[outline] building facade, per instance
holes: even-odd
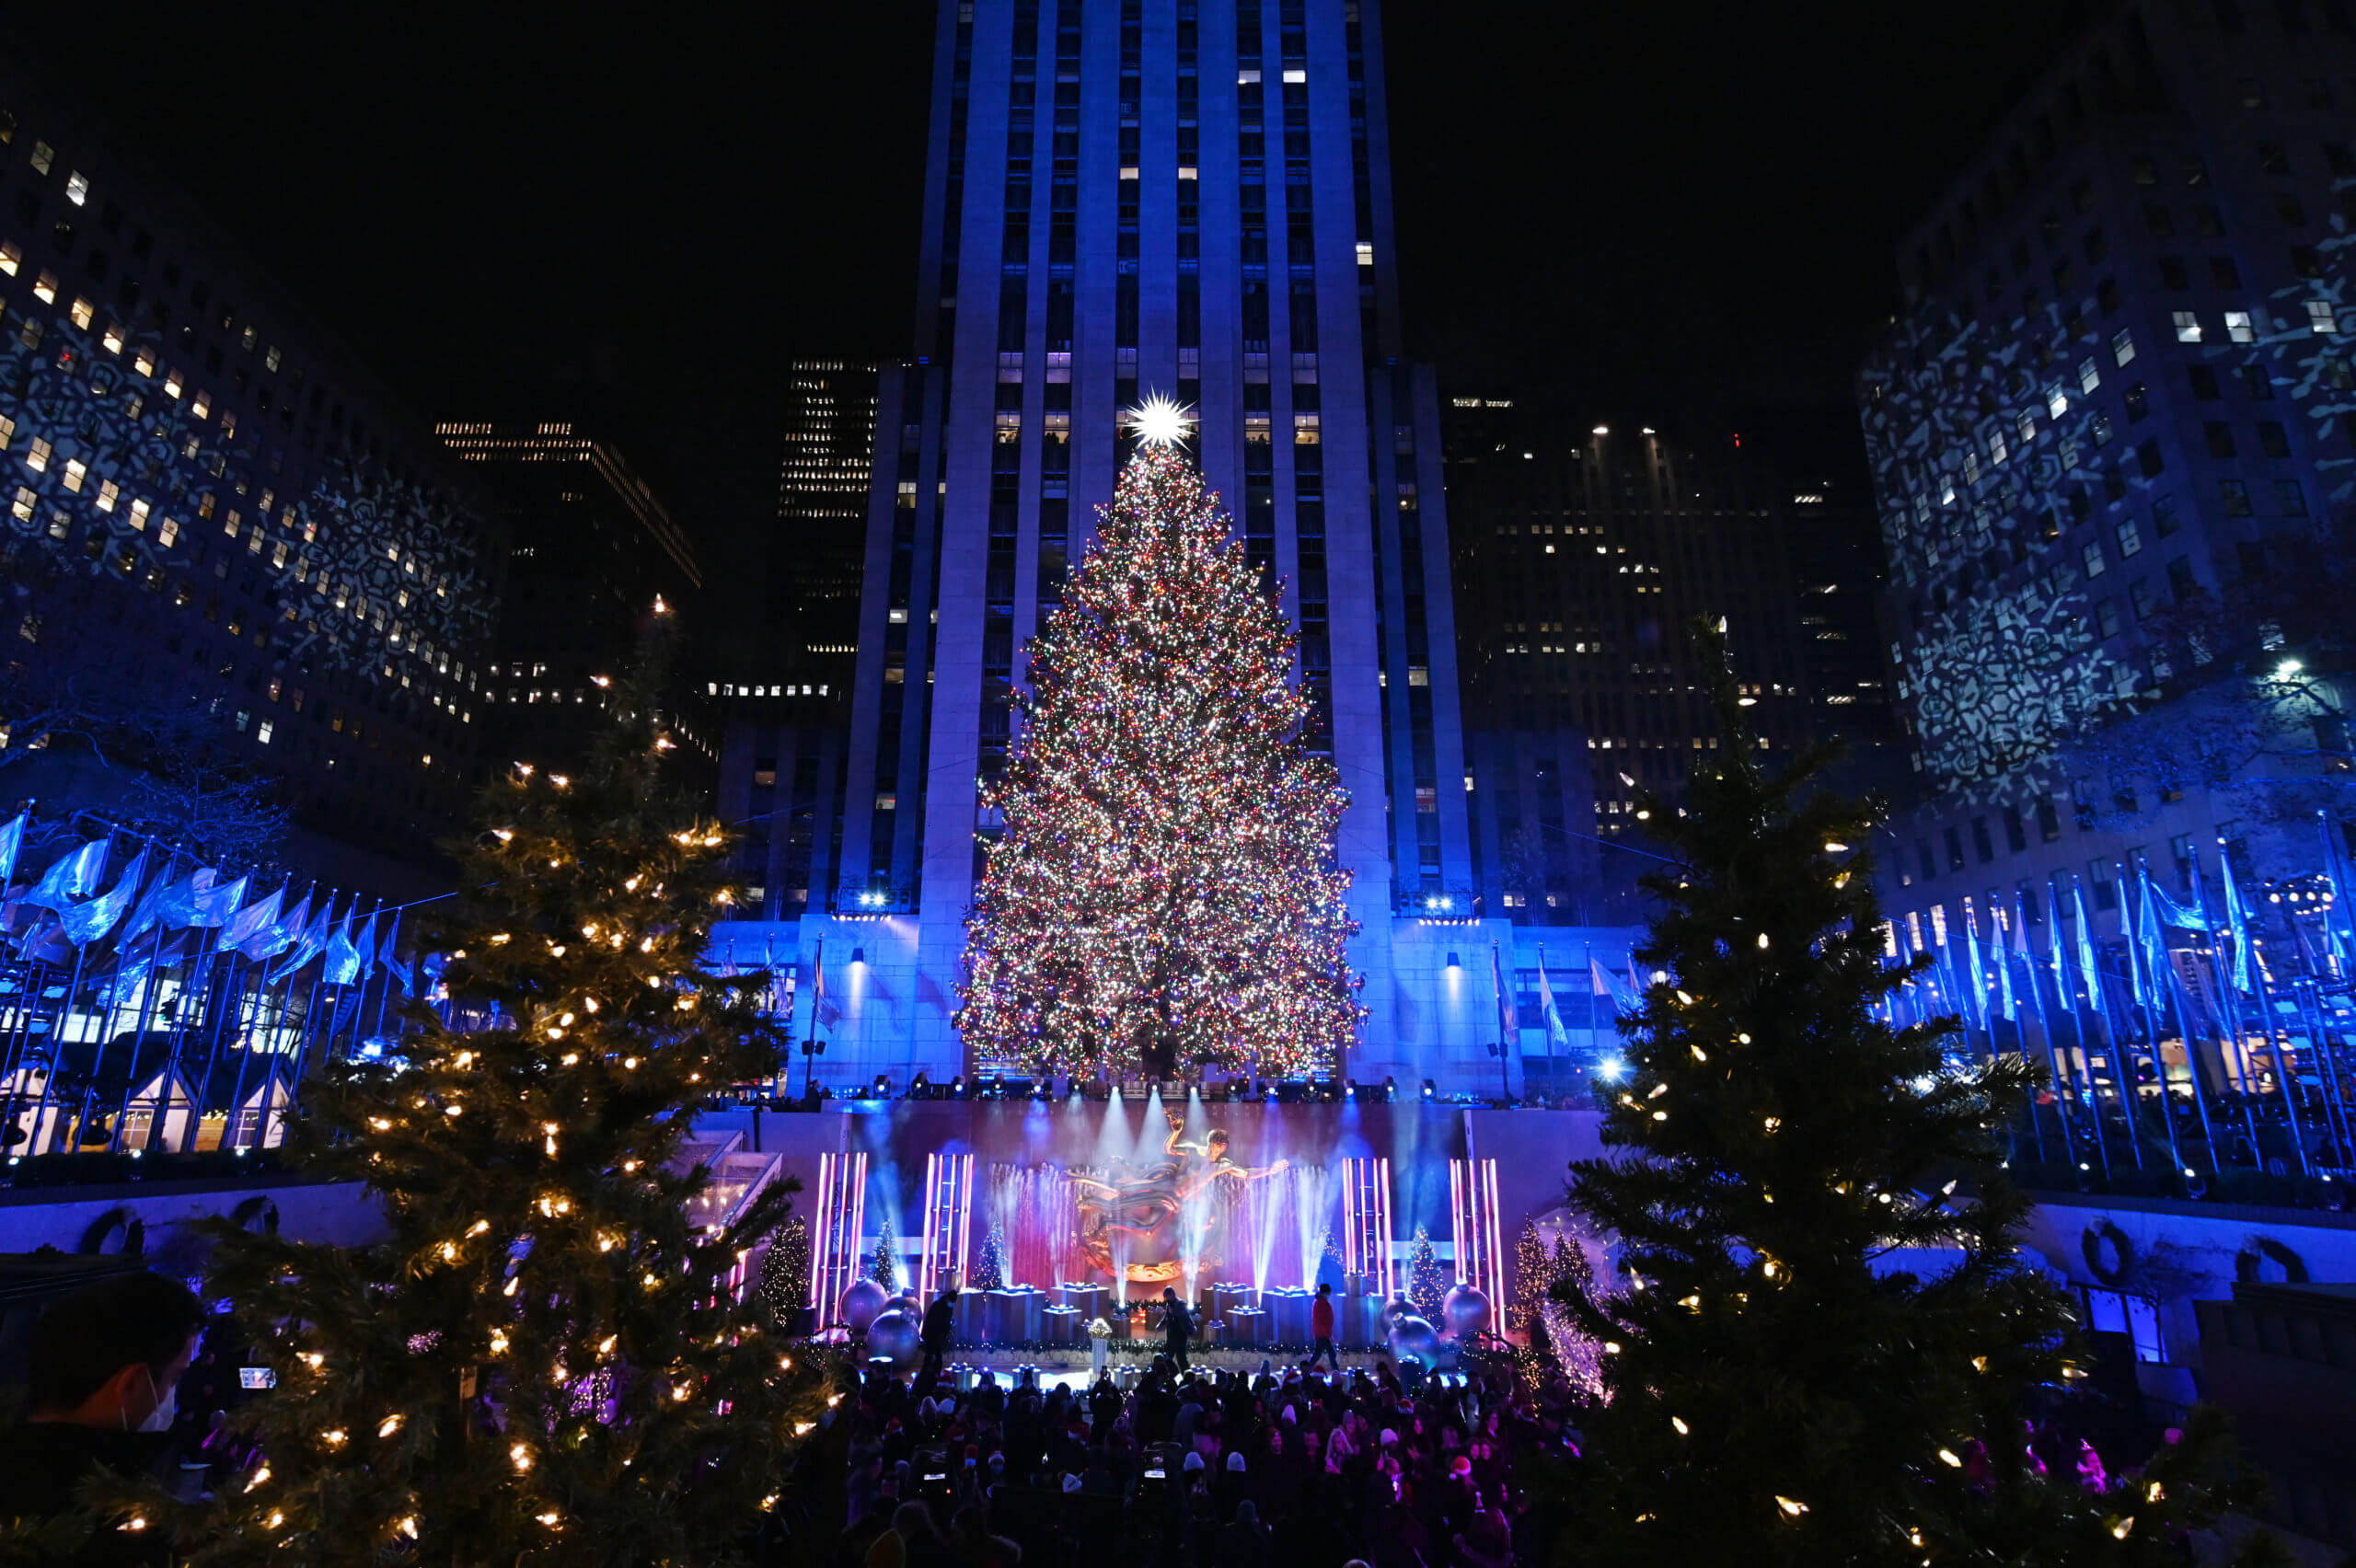
[[[461,821],[488,718],[490,642],[505,562],[486,540],[487,522],[418,420],[282,300],[239,251],[47,104],[17,62],[0,59],[0,561],[5,561],[7,663],[21,692],[59,682],[218,727],[237,767],[274,780],[298,827],[411,863],[434,859],[433,841]]]
[[[1484,911],[1539,925],[1638,920],[1637,876],[1652,862],[1634,817],[1636,786],[1669,793],[1681,787],[1693,760],[1718,745],[1707,673],[1698,668],[1688,631],[1695,617],[1726,617],[1732,658],[1764,742],[1779,752],[1830,732],[1828,719],[1870,693],[1832,689],[1847,674],[1817,654],[1871,630],[1846,627],[1819,578],[1801,579],[1796,541],[1818,525],[1821,490],[1799,490],[1752,457],[1699,453],[1648,428],[1576,427],[1511,398],[1452,394],[1444,411],[1468,722],[1480,737],[1472,780]],[[1478,759],[1511,755],[1539,765],[1558,760],[1561,780],[1529,815],[1511,767],[1491,783]]]
[[[1361,932],[1351,951],[1372,1016],[1348,1072],[1420,1078],[1472,1038],[1442,996],[1441,951],[1417,935],[1419,920],[1469,918],[1472,882],[1434,378],[1400,357],[1380,35],[1374,6],[1339,0],[978,0],[941,9],[914,356],[882,375],[841,837],[829,917],[877,927],[854,944],[894,1002],[843,1042],[871,1073],[953,1075],[966,1065],[952,1023],[966,906],[982,860],[976,792],[1004,767],[1024,644],[1054,607],[1128,450],[1120,411],[1160,391],[1199,409],[1195,452],[1298,628],[1312,745],[1331,755],[1352,799],[1339,838]],[[804,921],[805,955],[823,933]]]
[[[764,618],[768,641],[758,657],[778,662],[766,668],[733,672],[739,686],[784,680],[816,687],[815,695],[849,692],[854,674],[870,499],[872,492],[879,392],[885,365],[898,366],[905,356],[899,350],[865,340],[814,340],[797,344],[789,362],[776,526],[772,537]]]
[[[2345,548],[2356,432],[2347,225],[2356,219],[2356,18],[2344,5],[2145,0],[2107,10],[1995,130],[1898,250],[1906,308],[1860,374],[1860,401],[1891,579],[1883,614],[1922,803],[1894,823],[1881,858],[1888,904],[1916,942],[2009,910],[2033,927],[2085,900],[2098,937],[2114,936],[2139,864],[2181,897],[2227,845],[2245,876],[2290,879],[2318,868],[2349,759],[2339,674],[2347,666]]]
[[[487,674],[485,700],[497,706],[502,744],[518,758],[560,767],[580,766],[603,702],[601,683],[631,662],[655,600],[688,614],[691,636],[703,578],[693,547],[654,490],[624,457],[605,399],[595,388],[574,385],[509,384],[462,387],[448,392],[433,432],[490,500],[502,524],[507,550],[505,605]],[[717,761],[717,719],[681,673],[673,734],[690,757]]]

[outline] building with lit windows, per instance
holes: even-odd
[[[1495,992],[1447,968],[1449,922],[1469,919],[1473,894],[1435,378],[1401,357],[1379,17],[1363,0],[974,0],[941,7],[913,357],[882,375],[839,859],[833,886],[814,891],[799,951],[863,954],[863,990],[824,1074],[952,1077],[972,1066],[950,1022],[971,894],[981,861],[976,791],[1001,769],[1011,737],[1023,646],[1053,608],[1128,449],[1119,412],[1158,391],[1200,409],[1195,450],[1298,628],[1312,745],[1330,754],[1352,799],[1339,837],[1360,933],[1351,951],[1372,1015],[1343,1072],[1414,1080],[1450,1073],[1497,1032]]]
[[[14,63],[0,63],[0,521],[11,675],[199,712],[233,736],[238,763],[277,782],[299,830],[285,857],[351,885],[398,886],[459,821],[474,782],[502,559],[485,539],[486,520],[422,422],[295,313],[236,248],[51,106]],[[341,846],[379,852],[410,868],[341,858]]]
[[[904,357],[900,349],[863,340],[813,340],[797,344],[788,363],[776,529],[773,534],[762,625],[768,674],[839,692],[849,691],[854,671],[870,500],[872,488],[877,408],[882,370]]]
[[[1763,740],[1782,751],[1825,732],[1822,686],[1810,639],[1818,631],[1851,633],[1818,607],[1830,594],[1801,595],[1793,544],[1811,503],[1761,463],[1735,451],[1703,455],[1651,429],[1576,428],[1510,398],[1451,395],[1443,411],[1468,724],[1480,738],[1471,778],[1484,906],[1525,924],[1581,924],[1638,918],[1634,878],[1651,863],[1635,814],[1635,786],[1673,793],[1698,755],[1718,744],[1705,673],[1697,668],[1688,629],[1696,617],[1726,617],[1732,656]],[[1528,793],[1539,773],[1553,780],[1533,801]],[[1501,763],[1495,784],[1484,775],[1486,757]]]
[[[2356,220],[2356,14],[2339,3],[2148,0],[2106,9],[1995,129],[1898,248],[1905,309],[1860,372],[1860,403],[1890,577],[1884,618],[1922,803],[1894,822],[1881,858],[1888,903],[1915,942],[2014,915],[2034,928],[2084,898],[2098,943],[2118,939],[2123,892],[2141,866],[2179,897],[2201,864],[2214,884],[2221,839],[2246,879],[2309,872],[2320,862],[2316,811],[2339,817],[2335,777],[2351,766],[2346,732],[2308,694],[2332,698],[2346,666],[2346,560],[2356,423],[2348,226]]]
[[[486,698],[497,705],[502,744],[520,758],[560,767],[579,765],[602,700],[598,681],[629,663],[656,598],[687,614],[691,637],[703,579],[693,548],[659,497],[622,455],[605,400],[595,388],[573,385],[515,384],[454,388],[433,431],[495,507],[507,545],[505,605],[486,680]],[[698,695],[699,685],[681,674],[673,733],[689,754],[711,763],[718,754],[717,723]]]

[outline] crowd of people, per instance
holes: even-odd
[[[1072,1387],[1043,1387],[1034,1373],[978,1374],[962,1389],[930,1360],[914,1376],[872,1365],[827,1439],[805,1458],[803,1530],[834,1530],[839,1568],[1069,1568],[1110,1561],[1191,1568],[1504,1568],[1542,1556],[1524,1483],[1516,1481],[1531,1457],[1572,1452],[1565,1402],[1537,1395],[1502,1366],[1426,1378],[1381,1355],[1338,1369],[1311,1364],[1183,1371],[1164,1354],[1125,1389],[1107,1374]]]

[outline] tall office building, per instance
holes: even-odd
[[[835,693],[849,692],[854,671],[870,497],[872,490],[879,386],[884,365],[898,363],[904,354],[876,341],[847,340],[809,340],[796,345],[788,362],[777,519],[771,540],[768,580],[760,618],[768,646],[745,651],[755,664],[733,674],[739,685],[774,684],[780,677]]]
[[[1635,877],[1652,863],[1635,818],[1634,784],[1666,792],[1680,788],[1695,758],[1718,744],[1706,673],[1697,666],[1688,629],[1695,617],[1727,617],[1735,665],[1769,748],[1785,751],[1822,732],[1810,640],[1814,599],[1802,601],[1793,559],[1795,536],[1812,524],[1815,500],[1738,452],[1702,455],[1649,428],[1576,427],[1511,397],[1451,395],[1444,412],[1468,723],[1479,740],[1472,781],[1485,911],[1534,924],[1585,924],[1639,918]],[[1510,755],[1526,773],[1553,776],[1529,813]],[[1500,770],[1493,785],[1480,760],[1495,756]],[[1574,794],[1586,820],[1563,813]]]
[[[1886,611],[1911,757],[1929,799],[1896,824],[1882,862],[1890,905],[1911,930],[1934,936],[2015,900],[2032,923],[2083,892],[2099,931],[2116,931],[2120,883],[2142,859],[2177,886],[2227,838],[2260,875],[2316,864],[2314,806],[2332,804],[2319,774],[2349,766],[2346,738],[2329,726],[2269,741],[2250,697],[2275,669],[2306,659],[2327,674],[2345,653],[2345,549],[2355,402],[2347,226],[2356,218],[2350,108],[2356,105],[2356,14],[2340,3],[2143,0],[2107,10],[2003,121],[1899,248],[1907,308],[1860,373],[1860,400],[1891,575]]]
[[[335,881],[398,891],[439,870],[435,841],[461,823],[489,716],[483,688],[504,562],[485,532],[488,520],[420,420],[288,303],[249,259],[43,95],[34,70],[0,58],[0,594],[19,709],[0,718],[0,748],[38,740],[23,721],[38,710],[96,726],[170,731],[214,762],[271,781],[299,832],[278,854]],[[50,808],[74,803],[107,815],[116,785],[94,776],[30,780],[30,769],[8,774]]]
[[[1426,1076],[1449,1031],[1433,937],[1413,917],[1464,913],[1471,882],[1436,395],[1431,373],[1401,360],[1380,37],[1375,6],[1351,0],[952,0],[940,9],[914,360],[883,375],[839,871],[832,900],[837,917],[884,917],[857,945],[888,997],[846,1042],[888,1074],[954,1074],[967,1064],[951,1023],[966,910],[981,859],[976,791],[1004,767],[1025,643],[1053,608],[1128,449],[1119,414],[1149,393],[1169,393],[1201,410],[1195,452],[1300,632],[1300,678],[1314,708],[1311,744],[1330,754],[1352,799],[1339,837],[1360,933],[1350,952],[1372,1015],[1348,1072]]]
[[[475,478],[500,514],[508,545],[506,605],[487,680],[486,699],[495,704],[502,743],[518,757],[560,767],[579,765],[602,700],[598,681],[629,663],[654,599],[691,612],[700,595],[702,574],[690,542],[653,489],[623,456],[605,398],[595,388],[580,385],[520,383],[458,387],[448,392],[433,432]],[[715,763],[720,737],[699,686],[681,672],[673,732],[688,754]]]

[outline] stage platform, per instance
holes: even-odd
[[[969,1349],[952,1353],[948,1371],[960,1388],[972,1388],[984,1369],[995,1375],[1001,1384],[1011,1383],[1022,1371],[1030,1369],[1041,1388],[1086,1387],[1092,1379],[1088,1352]],[[1280,1357],[1246,1349],[1202,1351],[1190,1350],[1189,1360],[1192,1368],[1257,1373],[1265,1361],[1279,1377],[1299,1362],[1297,1356]],[[1151,1366],[1151,1357],[1115,1354],[1108,1365],[1117,1387],[1129,1388]],[[1371,1375],[1376,1360],[1364,1351],[1341,1355],[1344,1372],[1364,1367]]]

